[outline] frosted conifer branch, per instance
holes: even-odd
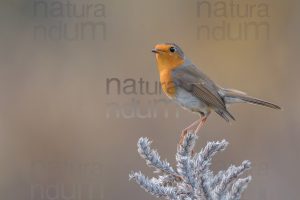
[[[146,177],[140,172],[133,173],[133,171],[129,176],[130,181],[132,179],[133,179],[146,191],[157,197],[166,197],[169,199],[176,199],[176,195],[175,190],[174,188],[161,186],[158,181],[154,179],[150,180]]]
[[[194,158],[196,164],[196,168],[201,171],[202,171],[208,168],[211,163],[211,160],[214,155],[218,152],[225,150],[226,146],[227,148],[228,142],[224,140],[220,142],[208,142],[205,148],[200,151],[200,153],[196,154],[196,156]]]
[[[198,139],[197,135],[190,132],[184,137],[183,143],[178,146],[177,153],[177,155],[184,156],[189,156],[187,157],[191,156],[193,149],[195,145],[196,140]]]
[[[177,165],[177,170],[180,176],[183,178],[184,182],[192,186],[193,188],[195,185],[195,174],[193,173],[194,169],[194,162],[192,162],[191,157],[192,151],[195,145],[195,140],[196,142],[197,137],[196,135],[192,133],[188,133],[184,138],[183,143],[178,146],[176,157]]]
[[[137,145],[138,147],[138,151],[141,157],[145,159],[146,160],[146,164],[156,169],[156,172],[160,172],[161,171],[168,173],[168,174],[177,175],[173,168],[170,165],[165,159],[165,161],[161,161],[158,153],[156,150],[152,150],[150,147],[151,143],[148,139],[149,138],[140,138]]]
[[[241,197],[242,192],[246,189],[248,185],[252,178],[250,177],[252,176],[248,176],[248,177],[241,179],[237,180],[233,185],[231,190],[229,194],[230,198],[230,200],[240,199]]]
[[[244,161],[241,166],[239,166],[237,167],[233,165],[229,167],[227,171],[223,174],[222,180],[218,186],[216,187],[215,191],[216,195],[220,196],[222,193],[226,192],[226,190],[233,181],[237,179],[239,175],[240,175],[245,171],[248,169],[250,169],[250,165],[251,165],[250,161]]]
[[[240,200],[242,192],[245,190],[251,180],[250,176],[239,179],[238,177],[250,167],[250,161],[244,161],[241,166],[231,166],[225,171],[221,171],[215,174],[209,169],[211,162],[213,156],[218,152],[225,150],[228,144],[228,142],[224,140],[220,142],[208,142],[205,148],[193,156],[192,153],[196,140],[198,139],[196,135],[192,133],[189,133],[184,136],[182,144],[178,146],[176,155],[177,167],[175,171],[167,161],[161,161],[158,153],[150,148],[151,142],[146,138],[140,138],[138,142],[138,152],[146,161],[149,166],[153,167],[161,174],[156,178],[149,179],[140,172],[136,173],[132,173],[128,176],[134,180],[146,191],[157,197],[163,197],[172,200]]]

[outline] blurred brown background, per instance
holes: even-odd
[[[0,11],[1,16],[0,51],[0,198],[7,200],[66,200],[155,199],[127,179],[131,170],[140,170],[152,177],[151,172],[136,152],[136,143],[139,137],[149,137],[162,156],[175,163],[176,145],[180,131],[198,117],[167,102],[163,94],[143,94],[140,90],[135,94],[119,93],[115,83],[107,86],[107,79],[114,78],[119,79],[121,90],[126,86],[123,81],[128,79],[148,81],[149,87],[152,91],[158,78],[154,57],[151,53],[152,46],[160,42],[175,42],[181,46],[188,57],[221,86],[242,90],[254,96],[277,103],[283,107],[285,111],[277,111],[250,105],[233,105],[230,110],[238,120],[229,125],[213,113],[201,133],[198,150],[208,141],[226,139],[231,143],[228,149],[215,157],[212,168],[216,170],[225,169],[231,164],[238,164],[249,158],[253,166],[250,173],[254,177],[243,198],[265,200],[298,199],[300,161],[299,157],[300,101],[299,85],[300,19],[300,2],[293,0],[220,1],[227,7],[227,17],[212,12],[208,17],[208,6],[198,8],[200,0],[167,0],[163,1],[115,0],[89,0],[85,1],[65,0],[36,1],[32,0],[2,0]],[[204,25],[211,30],[223,23],[232,27],[225,30],[233,36],[247,33],[247,38],[230,39],[228,35],[220,39],[199,34],[198,27]],[[240,6],[239,11],[245,13],[246,6],[255,5],[251,15],[240,17],[229,15],[230,2]],[[259,28],[259,37],[255,39],[255,32],[245,28],[245,23],[259,24],[263,22],[270,32]],[[209,1],[212,10],[216,1]],[[93,33],[92,28],[94,22],[97,26]],[[74,7],[78,15],[71,13]],[[84,36],[80,35],[82,30],[86,31]],[[57,37],[62,34],[68,37]]]

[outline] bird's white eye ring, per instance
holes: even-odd
[[[169,51],[170,49],[170,52],[174,53],[176,50],[176,48],[172,46],[173,47],[170,47]]]

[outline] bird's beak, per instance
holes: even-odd
[[[156,49],[152,49],[152,52],[157,54],[158,52],[159,54],[159,50]]]

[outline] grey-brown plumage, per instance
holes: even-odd
[[[244,93],[236,90],[226,89],[221,88],[217,85],[198,68],[194,65],[186,58],[183,65],[178,67],[172,71],[173,80],[176,86],[189,92],[203,103],[200,105],[199,103],[199,109],[192,110],[199,113],[205,117],[213,110],[219,115],[227,121],[231,120],[229,119],[236,120],[233,116],[227,109],[227,105],[233,103],[250,103],[264,106],[269,107],[275,109],[280,109],[280,107],[272,103],[248,96]],[[177,102],[180,104],[185,107],[185,102]],[[184,100],[184,99],[180,101],[187,101],[186,103],[188,104],[188,99]]]

